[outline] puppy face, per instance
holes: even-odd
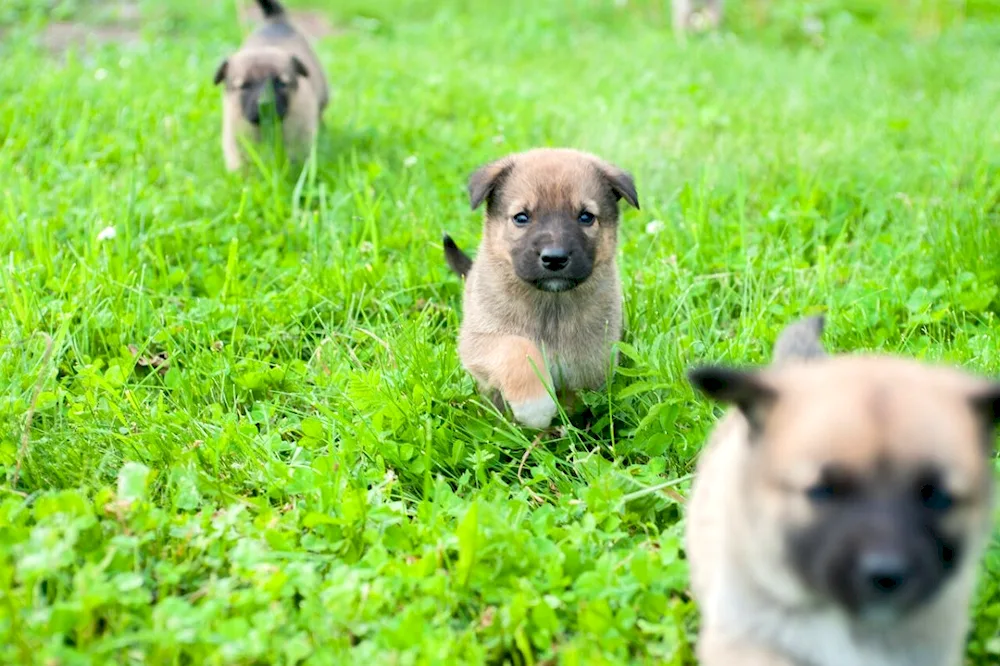
[[[518,278],[542,291],[559,292],[570,290],[587,280],[597,265],[613,261],[617,235],[618,201],[623,198],[638,209],[638,199],[633,180],[629,174],[589,154],[563,149],[539,149],[509,156],[484,166],[471,175],[468,186],[472,209],[487,201],[487,232],[484,239],[484,250],[508,266]]]
[[[272,103],[277,118],[283,120],[287,114],[292,100],[298,89],[300,77],[308,77],[308,71],[301,61],[293,55],[278,49],[267,48],[240,52],[222,63],[215,74],[215,85],[225,81],[226,94],[235,96],[242,116],[253,126],[260,125],[262,110]]]
[[[802,598],[829,601],[855,616],[871,619],[899,617],[930,601],[956,574],[975,562],[989,531],[993,481],[990,464],[994,426],[1000,413],[1000,387],[951,371],[896,359],[843,357],[805,365],[750,374],[715,368],[691,373],[695,384],[714,397],[737,404],[748,419],[750,436],[741,502],[761,539],[755,544],[746,544],[747,556],[757,558],[772,580],[786,579],[802,590]]]

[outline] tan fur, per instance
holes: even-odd
[[[304,34],[284,16],[268,19],[262,27],[247,37],[240,49],[225,61],[225,86],[223,94],[222,148],[227,171],[237,171],[244,165],[245,156],[241,141],[259,142],[260,131],[242,116],[239,102],[240,86],[247,79],[254,80],[270,69],[283,67],[292,55],[306,66],[309,75],[295,78],[282,76],[282,81],[297,81],[289,101],[288,111],[282,122],[282,137],[286,154],[293,160],[300,162],[307,158],[315,141],[323,112],[328,104],[329,88],[323,67]],[[293,29],[285,34],[269,30],[275,22],[285,22]]]
[[[690,563],[693,593],[703,613],[698,646],[698,658],[704,666],[958,666],[961,662],[977,562],[989,536],[994,482],[984,450],[983,423],[969,406],[969,399],[988,383],[954,370],[886,357],[840,356],[803,363],[784,363],[761,372],[759,376],[781,396],[767,414],[760,441],[750,442],[748,420],[733,407],[713,432],[700,460],[686,521],[687,556]],[[859,471],[876,469],[879,459],[914,465],[930,462],[944,471],[944,484],[961,502],[949,517],[949,527],[967,536],[968,551],[961,567],[930,602],[886,626],[868,627],[812,595],[788,567],[782,536],[787,527],[809,524],[814,512],[803,491],[816,481],[821,465],[833,461]]]
[[[598,221],[585,232],[599,239],[591,277],[575,288],[564,293],[545,293],[519,279],[513,270],[509,247],[524,231],[510,223],[510,216],[545,203],[571,202],[573,206],[596,202],[607,186],[595,164],[614,173],[616,169],[591,155],[566,149],[540,149],[512,156],[491,165],[473,177],[472,189],[477,177],[490,178],[510,163],[514,165],[506,181],[504,198],[496,207],[495,217],[486,216],[481,247],[467,278],[464,297],[464,316],[459,338],[459,353],[464,366],[486,391],[498,390],[523,425],[546,427],[557,411],[545,385],[562,394],[603,387],[613,362],[612,347],[619,339],[622,325],[622,296],[615,254],[618,210],[597,211]],[[533,411],[534,417],[521,418],[518,412]],[[530,366],[533,360],[540,373]]]

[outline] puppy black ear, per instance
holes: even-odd
[[[225,78],[227,73],[228,65],[228,59],[222,62],[219,66],[215,74],[213,79],[214,85],[220,84]]]
[[[972,405],[975,411],[981,415],[991,432],[995,431],[1000,425],[1000,382],[989,383],[985,388],[977,390],[973,395],[971,399]]]
[[[468,179],[468,192],[471,208],[474,210],[480,206],[484,200],[488,199],[507,176],[513,167],[513,161],[509,156],[489,163],[479,168]]]
[[[706,366],[689,371],[688,378],[692,385],[708,396],[720,402],[736,405],[744,415],[754,430],[760,430],[767,412],[777,399],[777,391],[769,385],[756,373],[715,366]]]
[[[602,163],[600,167],[603,174],[608,181],[618,200],[623,198],[632,206],[638,210],[640,207],[636,188],[633,177],[628,172],[608,163]]]
[[[292,56],[292,62],[293,70],[297,75],[308,78],[309,76],[309,72],[305,65],[301,61],[300,59],[295,56]]]

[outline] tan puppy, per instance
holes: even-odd
[[[717,29],[721,22],[723,14],[723,0],[704,0],[700,3],[690,0],[672,0],[672,10],[673,24],[675,31],[682,33],[695,29]],[[700,4],[705,6],[700,12],[696,6]]]
[[[301,160],[307,156],[315,139],[323,112],[328,102],[328,84],[321,65],[307,39],[290,21],[282,5],[274,0],[256,0],[266,19],[265,23],[247,38],[239,50],[220,65],[214,77],[214,84],[225,82],[223,101],[223,131],[222,144],[226,167],[230,171],[238,170],[245,160],[240,146],[240,139],[260,141],[262,120],[266,122],[266,114],[272,109],[280,123],[285,152],[294,159]]]
[[[1000,386],[958,371],[895,358],[872,356],[825,357],[817,340],[823,322],[814,318],[791,327],[775,347],[776,365],[753,373],[710,366],[690,372],[693,384],[712,397],[737,406],[720,422],[701,458],[687,516],[687,554],[691,567],[693,592],[703,614],[697,655],[703,666],[958,666],[961,662],[977,565],[990,533],[994,479],[991,468],[995,424],[1000,416]]]
[[[482,243],[474,263],[445,235],[445,255],[451,268],[467,279],[464,297],[464,316],[459,338],[459,353],[464,366],[498,405],[509,404],[516,420],[527,427],[547,428],[558,411],[549,389],[567,396],[579,389],[598,389],[606,382],[612,362],[612,345],[619,340],[622,322],[621,293],[616,256],[620,198],[637,208],[639,204],[633,179],[628,173],[589,154],[567,149],[537,149],[503,158],[481,167],[469,178],[468,191],[473,210],[487,202]]]

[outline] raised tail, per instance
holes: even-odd
[[[256,0],[264,16],[268,18],[275,18],[285,16],[286,11],[283,5],[275,0]]]
[[[825,318],[822,314],[797,321],[785,328],[779,336],[774,346],[772,358],[772,363],[779,364],[794,361],[812,360],[827,356],[826,352],[820,341],[825,325]]]
[[[443,245],[445,258],[450,268],[457,274],[464,278],[467,276],[472,265],[472,259],[461,250],[446,232],[443,237]]]

